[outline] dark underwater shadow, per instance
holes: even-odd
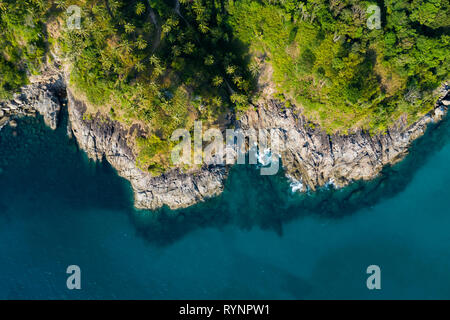
[[[127,214],[138,235],[150,244],[158,246],[167,246],[181,239],[189,233],[202,228],[215,228],[219,230],[228,226],[235,226],[246,231],[256,227],[266,230],[272,230],[281,236],[283,232],[283,225],[293,220],[306,216],[314,216],[326,219],[339,219],[352,214],[363,208],[372,206],[387,198],[394,197],[406,188],[419,168],[423,166],[430,158],[450,141],[450,120],[446,119],[436,125],[432,125],[425,135],[414,143],[407,158],[395,166],[385,168],[379,177],[369,182],[357,182],[341,190],[325,189],[309,194],[291,194],[289,183],[281,172],[274,176],[261,176],[258,169],[253,166],[240,165],[232,168],[222,195],[186,209],[172,211],[165,207],[156,211],[134,210],[132,191],[129,182],[118,176],[113,168],[105,161],[98,163],[88,160],[85,154],[79,150],[75,142],[68,139],[66,133],[67,115],[65,114],[57,130],[53,131],[46,127],[40,117],[19,119],[17,128],[4,127],[0,135],[0,221],[7,223],[15,209],[10,203],[13,198],[20,194],[20,200],[38,204],[43,208],[26,214],[44,214],[47,208],[55,205],[60,207],[83,212],[90,210],[113,210]]]
[[[326,219],[339,219],[352,214],[364,208],[370,207],[386,199],[394,197],[403,191],[413,179],[415,174],[432,156],[450,142],[450,122],[447,118],[440,123],[431,125],[424,136],[415,141],[411,147],[409,155],[401,162],[393,166],[386,167],[376,179],[368,182],[358,181],[345,188],[338,190],[331,188],[305,194],[294,194],[290,191],[289,184],[281,171],[276,176],[261,176],[256,167],[242,165],[233,167],[225,186],[225,190],[220,196],[188,208],[174,211],[165,207],[156,211],[138,210],[129,216],[135,226],[138,234],[151,244],[162,246],[170,245],[195,230],[201,228],[222,228],[231,225],[247,230],[256,227],[266,230],[271,230],[282,236],[283,232],[283,225],[293,220],[306,216],[314,216]]]
[[[41,213],[46,212],[52,207],[65,208],[82,211],[93,209],[125,210],[130,211],[132,207],[132,192],[128,182],[117,176],[116,172],[106,161],[100,162],[90,161],[84,152],[80,151],[74,139],[67,139],[67,112],[63,112],[59,127],[54,131],[45,126],[41,116],[17,118],[17,128],[6,126],[0,133],[0,215],[5,217],[8,211],[14,211],[9,202],[17,200],[29,202],[31,207],[39,208]],[[34,214],[33,211],[26,214]]]

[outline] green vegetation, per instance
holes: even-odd
[[[147,138],[139,137],[135,140],[140,151],[137,160],[137,162],[140,167],[147,168],[147,170],[156,175],[162,173],[165,169],[165,164],[169,163],[168,155],[170,154],[170,150],[167,142],[163,141],[157,136],[154,134]]]
[[[411,122],[432,108],[436,98],[433,91],[449,76],[449,0],[386,0],[377,2],[354,0],[59,0],[52,1],[36,0],[0,0],[0,98],[5,98],[27,82],[27,75],[36,73],[52,46],[56,46],[71,66],[71,85],[86,97],[92,107],[108,113],[112,117],[126,124],[138,122],[147,129],[147,137],[137,137],[138,164],[156,174],[168,167],[169,137],[176,128],[184,127],[191,128],[194,120],[201,119],[213,125],[226,112],[242,113],[257,96],[256,81],[262,70],[272,69],[274,73],[266,81],[276,89],[276,97],[284,102],[287,108],[294,108],[330,132],[361,128],[383,133],[399,116],[406,114]],[[81,7],[81,29],[69,29],[66,22],[69,16],[66,10],[71,4]],[[381,7],[381,29],[367,28],[368,6],[375,4]]]
[[[63,50],[73,63],[72,80],[75,86],[82,90],[93,104],[102,105],[114,102],[121,110],[119,120],[140,119],[150,125],[164,139],[176,128],[187,125],[190,118],[215,118],[229,107],[229,90],[245,96],[250,93],[251,86],[245,71],[245,64],[241,50],[232,40],[231,30],[225,26],[224,10],[217,7],[218,2],[210,1],[181,2],[186,5],[181,12],[176,9],[175,2],[168,6],[169,1],[94,1],[71,1],[83,8],[82,29],[66,30],[62,39]],[[233,72],[226,72],[232,67]]]
[[[279,92],[303,108],[305,114],[331,132],[342,131],[359,127],[382,132],[402,114],[409,114],[409,121],[415,120],[418,116],[431,109],[435,102],[433,92],[449,74],[449,1],[437,0],[385,0],[382,11],[382,28],[370,30],[366,25],[368,17],[367,8],[376,2],[348,0],[338,1],[313,0],[305,1],[288,0],[268,1],[241,0],[229,2],[230,21],[237,36],[250,46],[255,57],[269,54],[268,61],[274,68],[273,80]]]
[[[112,105],[120,107],[114,109],[114,118],[127,122],[138,120],[146,123],[152,135],[145,144],[138,140],[136,145],[142,157],[137,161],[142,167],[154,169],[154,162],[159,162],[168,148],[170,135],[176,128],[190,127],[195,119],[214,121],[223,113],[235,108],[240,110],[247,106],[253,83],[246,68],[246,57],[244,49],[234,38],[226,21],[227,13],[220,1],[182,1],[178,4],[174,1],[72,1],[83,9],[82,29],[65,30],[61,40],[63,51],[72,62],[71,82],[85,94],[93,105]]]
[[[0,3],[0,99],[5,99],[11,96],[11,94],[27,83],[27,74],[36,74],[44,56],[45,50],[45,33],[42,20],[45,10],[38,1],[27,0],[23,1],[3,0]]]

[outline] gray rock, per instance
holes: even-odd
[[[300,180],[312,190],[331,183],[338,187],[342,187],[355,180],[374,178],[385,165],[400,161],[407,153],[411,142],[424,133],[428,124],[437,121],[443,117],[448,109],[440,107],[409,127],[401,121],[385,135],[371,136],[366,132],[361,131],[347,136],[334,135],[330,136],[321,130],[310,128],[304,118],[296,115],[289,109],[283,108],[274,100],[269,100],[266,104],[250,110],[235,123],[237,127],[244,130],[275,129],[285,146],[281,154],[286,175],[296,180]],[[222,192],[224,182],[227,176],[227,168],[219,165],[204,167],[195,172],[184,173],[174,169],[160,176],[155,177],[137,168],[135,157],[129,145],[128,137],[132,135],[118,123],[98,114],[90,120],[85,120],[83,116],[86,109],[83,103],[77,100],[68,92],[68,108],[72,132],[81,148],[85,150],[90,158],[97,160],[106,159],[118,172],[123,177],[130,181],[134,191],[136,208],[155,209],[165,205],[173,209],[186,207]]]
[[[57,77],[57,82],[50,84],[39,83],[28,86],[22,90],[28,102],[28,106],[30,106],[42,115],[46,124],[53,129],[57,129],[59,115],[61,110],[61,104],[59,100],[61,96],[65,95],[65,85],[60,74],[54,76]]]
[[[50,68],[44,72],[42,76],[34,77],[32,83],[22,88],[20,94],[15,94],[12,101],[7,101],[2,108],[2,112],[20,115],[33,115],[35,111],[39,112],[43,117],[46,124],[52,129],[56,129],[58,123],[58,119],[61,108],[60,100],[65,94],[65,85],[61,73]]]
[[[356,180],[368,180],[377,176],[384,166],[398,162],[405,157],[412,141],[424,134],[429,123],[438,121],[448,112],[446,107],[438,107],[415,123],[407,127],[403,119],[399,120],[397,124],[386,134],[371,136],[367,132],[361,131],[348,135],[330,135],[318,128],[312,129],[304,118],[293,113],[291,109],[283,108],[276,100],[271,100],[255,109],[251,109],[237,122],[237,126],[248,132],[250,130],[273,129],[280,138],[282,147],[281,154],[282,162],[287,175],[297,181],[301,181],[312,190],[331,183],[338,187],[343,187]]]
[[[318,128],[312,129],[304,118],[283,107],[275,100],[263,101],[256,109],[251,109],[234,122],[235,127],[245,130],[275,129],[284,146],[281,155],[286,174],[293,179],[300,180],[312,190],[330,183],[340,187],[344,186],[355,180],[374,178],[385,165],[400,161],[405,156],[412,141],[424,133],[429,123],[439,121],[447,112],[448,99],[441,99],[442,105],[409,127],[402,119],[384,135],[371,136],[366,132],[360,131],[346,136],[336,135],[330,136]],[[86,106],[72,95],[66,88],[64,78],[60,72],[54,72],[38,78],[30,85],[23,88],[20,97],[23,104],[14,103],[14,113],[29,114],[29,109],[38,111],[44,118],[47,125],[56,129],[63,99],[67,93],[69,119],[68,132],[76,138],[79,145],[92,159],[99,161],[105,159],[116,169],[119,175],[129,180],[134,191],[135,204],[137,208],[155,209],[165,205],[173,209],[183,208],[217,195],[223,191],[224,184],[229,168],[219,165],[204,166],[191,172],[183,172],[178,169],[173,169],[159,176],[154,176],[139,169],[136,165],[136,156],[131,149],[133,128],[127,129],[118,122],[110,120],[107,116],[98,114],[91,119],[85,119]],[[0,119],[0,130],[10,119],[3,115]],[[2,107],[4,114],[11,111],[11,106]],[[443,92],[442,97],[448,94],[447,88]]]
[[[0,118],[0,129],[4,127],[9,121],[9,117],[2,117],[4,118]]]
[[[11,120],[9,123],[9,126],[12,128],[16,128],[17,126],[17,122],[15,120]]]
[[[183,208],[217,195],[223,191],[223,183],[227,175],[226,167],[220,166],[204,167],[194,172],[184,173],[176,168],[160,176],[152,176],[149,172],[144,172],[136,166],[136,159],[129,145],[131,145],[129,139],[131,132],[123,128],[121,124],[98,114],[90,120],[83,118],[86,108],[84,104],[77,100],[68,90],[68,109],[72,132],[80,147],[85,150],[90,158],[101,161],[105,158],[117,171],[119,175],[129,180],[134,191],[135,203],[136,208],[155,209],[166,205],[173,209]]]

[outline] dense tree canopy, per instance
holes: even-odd
[[[408,114],[410,122],[433,107],[435,100],[432,92],[448,77],[449,65],[449,44],[448,15],[450,6],[448,1],[433,0],[425,1],[385,0],[381,10],[381,29],[369,29],[366,22],[370,17],[366,9],[375,2],[348,0],[321,0],[299,1],[292,0],[264,1],[242,0],[230,2],[230,20],[236,35],[251,46],[256,55],[269,52],[269,62],[274,66],[274,80],[282,97],[303,107],[305,113],[330,131],[343,130],[361,127],[378,131],[383,131],[402,114]]]
[[[37,73],[42,59],[45,53],[45,36],[42,20],[46,10],[43,2],[27,0],[25,1],[2,0],[0,3],[0,99],[4,99],[10,96],[12,92],[16,91],[27,82],[27,74]]]

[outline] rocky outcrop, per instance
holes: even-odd
[[[223,184],[227,174],[225,166],[214,166],[204,167],[194,172],[181,172],[178,168],[158,176],[152,176],[149,172],[144,172],[137,167],[135,155],[130,147],[134,130],[139,130],[134,126],[127,130],[118,122],[103,116],[99,113],[91,118],[85,117],[86,107],[84,103],[76,99],[68,89],[68,108],[71,130],[80,147],[85,150],[90,158],[97,160],[105,159],[117,170],[119,175],[129,180],[134,191],[135,204],[136,208],[155,209],[165,205],[173,209],[186,207],[221,193],[223,189]]]
[[[20,93],[14,95],[12,100],[4,102],[0,102],[0,129],[16,116],[25,115],[35,115],[36,111],[42,115],[46,124],[52,129],[56,129],[62,104],[64,104],[65,90],[65,85],[62,77],[60,73],[54,70],[45,70],[42,76],[35,77],[31,77],[30,81],[30,85],[23,87]]]
[[[206,165],[193,171],[184,172],[179,169],[173,169],[159,176],[154,176],[139,169],[136,163],[136,157],[132,148],[135,134],[139,127],[135,125],[129,128],[99,113],[92,117],[86,117],[86,105],[66,88],[64,78],[59,71],[52,70],[35,79],[10,101],[0,103],[0,128],[18,115],[34,115],[37,111],[42,115],[47,125],[54,129],[58,124],[58,117],[62,106],[67,102],[69,121],[68,133],[76,138],[78,144],[92,159],[100,161],[106,159],[117,171],[119,175],[130,181],[134,192],[135,204],[136,208],[156,209],[166,205],[173,209],[186,207],[222,193],[229,168],[222,165]],[[290,108],[284,108],[275,100],[267,99],[256,108],[250,110],[235,122],[236,127],[249,130],[273,129],[280,138],[283,147],[280,151],[283,166],[287,175],[296,185],[297,190],[314,189],[330,183],[338,187],[344,186],[355,180],[374,178],[387,165],[400,161],[407,153],[411,142],[423,134],[430,123],[438,121],[446,114],[449,103],[448,87],[446,87],[435,109],[415,123],[408,126],[403,118],[387,134],[372,136],[363,131],[344,136],[327,134],[319,128],[312,128],[302,116],[295,114]]]
[[[296,184],[296,189],[300,190],[308,188],[314,190],[318,187],[330,184],[340,187],[348,185],[351,181],[371,179],[378,175],[384,166],[398,162],[405,157],[412,141],[424,134],[427,127],[430,123],[438,121],[446,114],[449,97],[447,85],[435,109],[410,126],[407,126],[405,119],[401,119],[387,133],[372,136],[367,132],[361,131],[348,135],[329,135],[319,128],[312,128],[302,116],[296,115],[290,108],[284,108],[274,100],[270,100],[256,108],[249,111],[238,121],[238,126],[245,131],[266,129],[272,129],[280,139],[280,153],[284,169],[287,175]]]
[[[135,204],[136,208],[155,209],[166,205],[173,209],[187,207],[210,197],[216,196],[222,192],[224,181],[227,175],[227,169],[223,166],[205,166],[195,171],[185,172],[175,169],[156,177],[139,169],[136,164],[136,159],[131,148],[134,127],[126,129],[119,123],[99,114],[92,118],[85,117],[86,106],[80,101],[76,99],[66,87],[64,77],[57,68],[48,66],[44,71],[42,76],[30,78],[30,85],[23,87],[20,93],[14,95],[12,100],[0,102],[0,129],[9,123],[13,127],[15,123],[14,118],[21,116],[34,116],[37,112],[41,114],[46,124],[53,129],[57,128],[61,108],[67,104],[67,108],[69,116],[68,131],[69,136],[74,136],[78,144],[92,159],[101,161],[105,159],[117,170],[118,174],[131,182],[135,198]]]
[[[236,122],[236,126],[245,130],[274,129],[282,140],[281,160],[285,171],[289,178],[313,190],[330,183],[338,187],[342,187],[355,180],[368,180],[378,175],[384,166],[396,163],[406,156],[411,142],[423,134],[429,124],[440,120],[447,113],[447,98],[439,99],[437,108],[412,125],[408,126],[403,118],[386,134],[373,136],[363,131],[344,136],[338,135],[329,135],[319,128],[312,129],[303,117],[295,114],[291,109],[282,108],[276,100],[269,100],[263,105],[249,111]],[[126,129],[119,123],[99,114],[90,120],[83,117],[87,108],[68,91],[68,103],[69,117],[73,133],[82,149],[92,158],[98,160],[106,159],[118,172],[123,177],[130,181],[134,191],[136,208],[154,209],[166,205],[173,209],[186,207],[222,192],[228,169],[221,165],[206,166],[195,172],[182,172],[178,169],[174,169],[160,176],[154,176],[139,169],[136,165],[136,159],[131,148],[131,138],[136,127]]]

